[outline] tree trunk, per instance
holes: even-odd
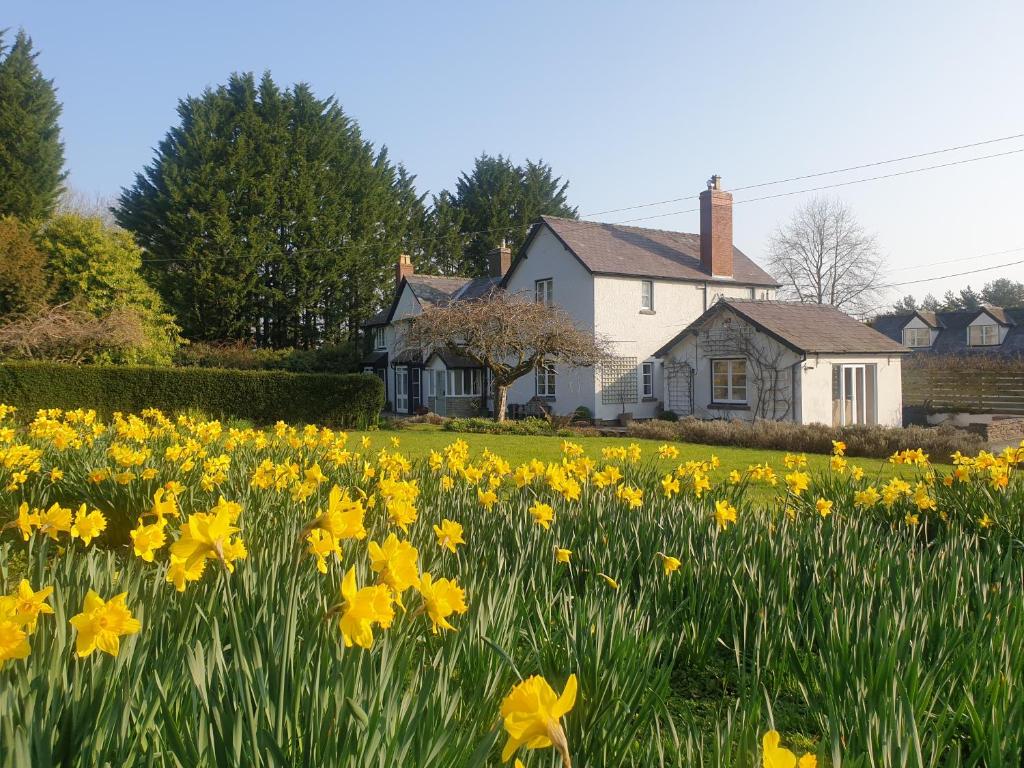
[[[508,391],[508,386],[499,384],[495,380],[494,391],[494,420],[498,422],[504,422],[506,418],[507,399]]]

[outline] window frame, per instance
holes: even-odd
[[[749,397],[746,366],[746,358],[715,358],[711,360],[710,372],[711,400],[712,405],[738,405],[749,406]],[[717,364],[726,364],[726,395],[725,399],[717,397],[715,379]],[[735,367],[736,363],[741,363],[743,370],[742,374],[743,380],[742,388],[743,392],[742,399],[735,397],[734,391],[741,388],[735,383]]]
[[[640,309],[644,312],[654,312],[654,280],[644,279],[639,282],[641,282],[641,296]]]
[[[555,364],[551,363],[545,363],[537,368],[535,372],[535,393],[537,397],[554,399],[557,395],[557,370]]]
[[[535,285],[534,298],[535,302],[543,304],[547,306],[553,306],[553,278],[549,277],[540,279],[534,281]]]
[[[641,363],[641,373],[640,377],[641,389],[641,396],[646,399],[654,399],[654,361],[645,361]]]
[[[379,351],[386,350],[386,341],[385,326],[378,326],[374,328],[374,336],[373,341],[374,347],[374,351]]]
[[[931,332],[929,328],[913,327],[903,329],[903,344],[908,347],[913,348],[922,348],[931,346]],[[915,334],[921,334],[925,334],[926,343],[913,343],[913,338]]]
[[[968,346],[995,346],[999,345],[999,326],[995,323],[985,323],[987,324],[968,325],[968,338],[967,340]],[[990,329],[993,336],[993,341],[985,341],[986,332]],[[974,342],[972,332],[976,330],[979,332],[980,340]]]
[[[481,368],[454,368],[448,370],[448,391],[445,395],[450,398],[468,398],[481,397],[483,384]],[[469,374],[469,392],[466,391],[467,373]],[[459,386],[455,386],[458,380]]]

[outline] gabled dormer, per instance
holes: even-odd
[[[935,312],[924,310],[916,310],[904,323],[901,330],[902,342],[904,346],[913,349],[926,349],[931,347],[942,327],[943,327]]]
[[[1001,345],[1005,339],[1008,331],[1014,322],[1002,308],[985,306],[979,309],[976,315],[966,326],[966,342],[969,347],[995,347]]]

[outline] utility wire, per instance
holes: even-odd
[[[733,192],[743,191],[775,185],[853,171],[946,153],[1020,138],[1024,138],[1024,132],[1013,135],[964,144],[910,155],[808,174],[731,188]],[[651,207],[688,200],[698,199],[698,195],[687,196],[584,214],[585,217],[603,215]]]
[[[735,205],[774,199],[813,192],[850,186],[862,183],[898,177],[960,165],[990,159],[1008,156],[1024,152],[1024,147],[1012,150],[928,166],[831,184],[734,201]],[[627,219],[614,223],[621,224],[654,219],[698,211],[699,208],[689,209]]]
[[[939,164],[815,187],[734,201],[734,205],[738,205],[797,195],[919,173],[990,159],[1012,155],[1024,152],[1024,147],[1012,150]],[[611,222],[576,221],[575,225],[590,226],[606,226],[610,224],[620,225],[695,212],[700,208],[692,208]],[[296,255],[307,255],[319,253],[342,253],[352,248],[368,248],[368,245],[317,248],[304,248],[296,249]],[[458,237],[466,238],[477,235],[516,231],[518,225],[462,233]],[[153,257],[141,259],[143,263],[162,263],[189,262],[188,257]],[[410,245],[419,246],[446,239],[447,235],[413,241]],[[766,182],[736,189],[747,189],[785,182]],[[219,258],[253,258],[252,254],[238,254],[230,257],[226,255]],[[795,178],[808,178],[814,176],[825,175],[831,172],[823,172]],[[866,167],[895,161],[883,161],[858,167]],[[993,139],[979,144],[1005,140],[1015,137],[1007,137],[1003,139]],[[922,153],[918,156],[953,150],[936,150],[930,153]],[[697,195],[678,200],[697,199]],[[589,216],[599,214],[584,214]]]

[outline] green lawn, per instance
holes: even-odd
[[[475,454],[487,448],[506,459],[514,466],[534,458],[544,461],[559,461],[563,439],[568,439],[583,446],[587,455],[600,461],[602,448],[635,442],[641,446],[645,460],[654,460],[666,473],[687,460],[704,460],[715,454],[721,462],[720,468],[711,474],[713,481],[723,480],[732,469],[742,471],[752,464],[767,462],[780,474],[786,471],[782,461],[786,452],[674,442],[680,453],[679,458],[671,460],[657,458],[657,449],[665,441],[610,437],[576,437],[501,435],[449,432],[430,424],[415,424],[403,429],[349,433],[356,440],[368,434],[374,448],[386,446],[393,436],[399,439],[402,451],[411,458],[425,457],[431,449],[438,450],[458,439],[464,440]],[[868,475],[891,476],[900,470],[884,459],[850,458],[850,464],[863,467]],[[811,471],[820,471],[828,468],[829,456],[808,453],[808,465]],[[771,489],[756,484],[749,490],[756,495],[772,496]]]

